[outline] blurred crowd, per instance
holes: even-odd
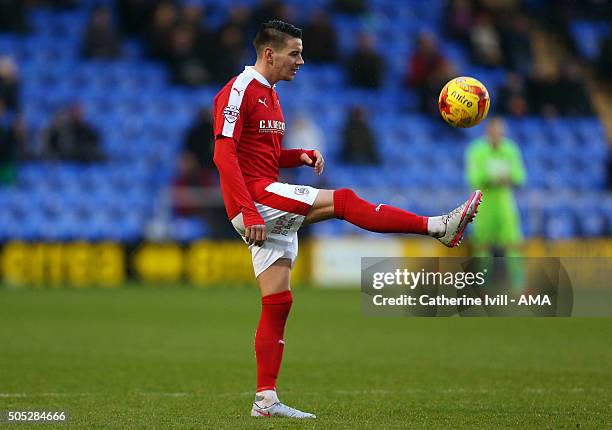
[[[12,183],[15,178],[17,163],[23,158],[25,150],[26,139],[24,122],[20,114],[19,82],[20,80],[17,66],[15,62],[11,57],[5,56],[0,56],[0,184]]]
[[[366,0],[334,0],[329,10],[317,10],[305,19],[280,0],[262,0],[253,8],[243,5],[229,5],[225,21],[214,28],[206,24],[212,5],[204,6],[202,1],[154,0],[117,0],[115,11],[104,5],[94,7],[82,39],[81,52],[84,58],[113,59],[122,57],[122,42],[128,38],[142,41],[147,57],[166,63],[173,83],[190,86],[223,84],[245,64],[253,60],[250,42],[260,22],[276,18],[293,22],[304,28],[304,39],[308,42],[305,57],[308,63],[336,63],[345,67],[349,85],[373,89],[379,88],[385,78],[386,61],[377,48],[378,41],[366,32],[355,34],[356,44],[355,52],[339,53],[338,36],[332,21],[332,13],[353,14],[367,17],[369,12]],[[502,68],[512,71],[513,75],[504,91],[508,96],[500,106],[500,113],[520,116],[528,114],[589,115],[592,111],[584,86],[581,68],[573,59],[564,64],[543,68],[534,57],[532,31],[535,23],[565,34],[571,17],[579,15],[606,17],[611,15],[609,1],[587,0],[577,5],[575,1],[461,0],[448,0],[442,27],[436,32],[422,32],[415,40],[411,55],[406,60],[406,85],[422,97],[421,110],[430,114],[439,88],[457,72],[457,66],[444,55],[444,43],[450,41],[459,44],[469,52],[473,64],[491,68]],[[0,31],[28,32],[26,13],[29,7],[41,5],[67,9],[79,3],[73,0],[5,0],[0,3]],[[610,40],[605,40],[597,64],[602,76],[610,71]],[[560,93],[570,94],[562,100],[547,95]],[[528,8],[532,3],[539,7],[536,13]],[[438,40],[437,34],[441,34],[446,40]]]
[[[592,64],[600,79],[609,81],[612,71],[612,3],[608,0],[584,0],[580,1],[570,0],[543,0],[537,5],[535,17],[544,27],[560,36],[566,45],[572,49],[574,54],[578,53],[575,41],[570,32],[573,23],[577,20],[584,20],[595,23],[608,24],[607,34],[599,42],[599,54]]]
[[[211,5],[204,6],[202,1],[144,0],[117,0],[114,10],[103,4],[93,8],[81,39],[80,54],[84,59],[113,60],[125,56],[123,47],[126,40],[139,40],[146,57],[165,64],[172,84],[190,87],[208,85],[219,87],[254,59],[251,40],[260,23],[273,19],[281,19],[301,25],[306,48],[304,56],[308,64],[335,64],[344,69],[348,86],[375,91],[383,86],[388,68],[380,47],[384,40],[376,40],[373,33],[356,32],[353,52],[342,52],[339,47],[339,38],[332,18],[336,13],[367,18],[370,11],[366,0],[335,0],[327,10],[317,10],[304,19],[297,19],[296,11],[277,0],[261,0],[254,8],[233,4],[229,5],[224,23],[213,27],[206,24]],[[562,62],[541,62],[534,47],[534,29],[543,28],[557,32],[571,45],[567,32],[570,17],[580,14],[599,19],[611,16],[609,2],[598,0],[587,0],[579,6],[572,0],[551,1],[545,0],[448,0],[441,27],[435,31],[422,31],[415,38],[409,55],[405,59],[404,87],[419,97],[418,111],[437,117],[437,100],[440,89],[448,80],[461,72],[460,66],[453,61],[446,48],[450,44],[468,52],[472,65],[506,73],[501,87],[493,89],[496,95],[492,113],[517,117],[532,115],[555,116],[576,116],[593,115],[593,108],[585,83],[584,64],[571,55]],[[14,59],[0,54],[0,182],[9,183],[15,178],[15,167],[20,159],[31,158],[88,163],[103,162],[105,158],[96,125],[88,123],[77,101],[61,107],[44,129],[36,151],[26,151],[28,132],[21,115],[19,68]],[[185,133],[183,151],[178,160],[173,188],[217,186],[218,181],[212,161],[212,118],[209,110],[203,109],[194,116],[194,122]],[[346,112],[339,161],[350,164],[376,164],[381,162],[377,147],[377,138],[369,123],[367,110],[356,106]],[[0,0],[0,31],[24,33],[28,31],[27,8],[39,6],[74,9],[80,3],[75,0],[50,0],[24,1]],[[313,119],[303,112],[295,117],[286,137],[287,147],[315,147],[324,150],[324,135]],[[600,57],[591,65],[601,78],[609,78],[612,70],[612,34],[602,42]],[[194,214],[187,204],[177,203],[175,209],[178,214]]]

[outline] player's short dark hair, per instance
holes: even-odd
[[[253,44],[259,56],[261,51],[266,45],[271,46],[276,49],[282,49],[289,38],[302,38],[302,30],[290,24],[280,20],[272,20],[262,24],[259,29],[253,40]]]

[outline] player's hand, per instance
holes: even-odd
[[[300,158],[304,164],[310,165],[314,168],[316,175],[320,175],[323,173],[325,161],[320,151],[314,149],[314,166],[313,161],[306,153],[301,154]]]
[[[248,245],[262,246],[266,238],[266,228],[265,224],[259,224],[253,225],[245,228],[245,237]]]

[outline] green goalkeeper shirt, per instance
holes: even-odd
[[[503,138],[499,145],[494,148],[485,137],[476,140],[469,145],[466,158],[467,166],[466,171],[468,182],[472,187],[481,189],[484,193],[483,202],[478,215],[474,224],[474,239],[479,242],[486,242],[491,244],[508,245],[521,241],[520,223],[518,211],[513,194],[513,187],[523,185],[526,179],[526,174],[519,148],[513,141]]]

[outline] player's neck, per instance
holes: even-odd
[[[265,65],[258,61],[254,64],[254,69],[262,75],[268,82],[271,86],[274,86],[278,81],[278,79],[274,78],[273,73],[265,67]]]

